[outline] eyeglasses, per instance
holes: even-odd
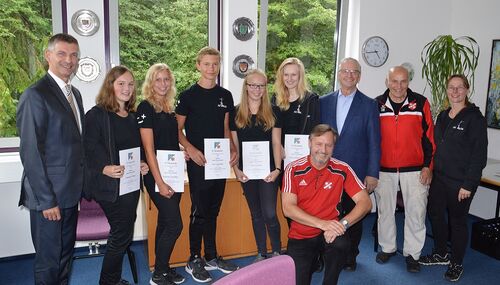
[[[259,89],[265,89],[266,87],[266,85],[264,84],[246,84],[249,88],[250,89],[256,90]]]
[[[339,72],[344,75],[359,75],[360,73],[360,71],[358,70],[341,69],[340,69]]]
[[[456,87],[451,86],[447,87],[447,90],[450,92],[462,92],[466,90],[467,90],[467,88],[462,86]]]

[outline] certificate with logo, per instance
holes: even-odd
[[[309,135],[295,135],[285,134],[285,152],[286,156],[284,162],[285,167],[291,162],[308,155],[310,151],[309,152],[308,139]]]
[[[140,168],[140,147],[135,148],[127,149],[119,151],[119,155],[120,165],[123,165],[125,167],[124,171],[124,175],[120,178],[119,191],[119,195],[124,195],[129,193],[140,189],[140,175],[141,177]]]
[[[270,172],[270,164],[269,141],[248,141],[246,142],[242,142],[242,149],[243,171],[248,178],[252,180],[264,179]]]
[[[184,155],[182,151],[178,151],[158,150],[156,154],[160,173],[163,180],[166,183],[176,192],[184,192],[184,178],[185,162]],[[159,192],[159,187],[155,184],[155,191]]]
[[[224,179],[229,178],[230,174],[230,141],[226,138],[212,139],[204,139],[204,155],[206,160],[205,169],[205,180]]]

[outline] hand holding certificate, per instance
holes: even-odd
[[[157,150],[157,159],[160,172],[162,178],[164,182],[168,184],[175,192],[184,192],[184,174],[185,164],[184,153],[181,151],[177,151]],[[158,186],[155,183],[155,191],[159,192]]]
[[[206,160],[205,169],[205,180],[224,179],[229,178],[230,174],[230,150],[229,139],[223,138],[216,139],[212,139],[206,138],[204,141],[204,155]]]
[[[242,143],[242,151],[243,167],[243,171],[247,177],[251,180],[264,179],[269,175],[270,171],[270,164],[269,141],[246,141]]]
[[[309,155],[308,135],[295,135],[285,134],[285,152],[286,156],[284,160],[284,166],[286,167],[289,163],[298,159],[305,156]]]
[[[120,165],[124,165],[124,173],[120,180],[119,191],[119,195],[123,195],[140,189],[140,174],[141,176],[140,167],[140,147],[135,148],[127,149],[119,151],[119,155]]]

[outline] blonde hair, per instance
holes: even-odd
[[[153,106],[154,110],[158,113],[162,111],[168,112],[172,112],[174,109],[174,104],[176,93],[175,81],[175,77],[169,66],[163,63],[158,63],[151,66],[146,73],[145,80],[142,86],[142,93],[145,99]],[[155,96],[156,94],[153,88],[157,76],[161,71],[166,71],[171,80],[171,84],[166,96]]]
[[[298,66],[299,72],[299,81],[297,86],[297,90],[299,94],[299,101],[302,101],[309,90],[309,85],[306,78],[304,65],[300,59],[293,57],[284,60],[279,67],[276,74],[275,90],[276,96],[276,105],[282,110],[288,110],[290,106],[289,97],[289,91],[284,82],[284,68],[288,65],[293,64]]]
[[[206,55],[213,55],[218,56],[220,62],[221,56],[220,52],[216,49],[212,47],[206,46],[199,50],[198,54],[197,52],[197,56],[196,60],[197,64],[200,64],[202,57]]]
[[[238,128],[245,128],[251,126],[251,116],[252,116],[248,102],[248,78],[255,75],[258,75],[264,78],[267,86],[267,77],[263,71],[259,69],[253,69],[248,71],[245,77],[242,88],[241,99],[235,118],[235,123]],[[264,93],[261,98],[261,103],[258,111],[256,115],[256,125],[262,125],[266,132],[274,126],[276,120],[273,113],[271,104],[267,92],[267,88],[265,88]]]
[[[110,112],[116,112],[120,111],[120,106],[116,99],[116,95],[114,91],[114,81],[121,76],[126,73],[130,73],[135,82],[133,74],[127,67],[123,66],[114,66],[106,75],[97,97],[96,98],[96,105],[103,107],[106,110]],[[135,111],[136,92],[134,87],[131,97],[129,101],[125,103],[125,109],[127,112],[131,112]]]

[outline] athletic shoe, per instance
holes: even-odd
[[[171,282],[165,274],[153,272],[152,277],[149,283],[151,285],[175,285],[175,283]]]
[[[165,274],[170,281],[176,284],[180,284],[184,282],[185,281],[185,277],[178,273],[177,273],[175,269],[171,268],[169,268],[167,272]]]
[[[119,285],[131,285],[131,283],[126,280],[122,279],[116,284]]]
[[[420,272],[420,265],[418,261],[414,259],[411,255],[408,255],[406,258],[407,271],[412,273],[416,273]]]
[[[445,279],[449,281],[454,282],[459,280],[463,272],[463,266],[455,263],[450,263],[452,264],[449,264],[448,268],[444,275]]]
[[[256,263],[262,261],[266,259],[266,256],[260,253],[259,252],[253,262],[254,263]]]
[[[387,262],[391,257],[396,255],[396,252],[388,253],[386,253],[382,251],[378,253],[377,252],[376,258],[376,262],[380,264],[383,264]]]
[[[196,257],[196,258],[188,262],[185,267],[186,272],[189,273],[196,282],[204,283],[212,281],[212,279],[209,273],[204,268],[205,264],[204,260],[198,257]]]
[[[230,273],[235,271],[240,268],[236,265],[230,262],[224,260],[223,258],[219,256],[219,257],[213,259],[207,262],[206,261],[205,267],[204,265],[205,270],[211,271],[212,270],[219,270],[224,273]]]
[[[435,252],[434,253],[424,256],[421,257],[419,261],[420,264],[423,265],[427,266],[430,265],[448,265],[450,262],[449,258],[449,254],[447,253],[443,256]]]
[[[279,253],[281,252],[273,252],[270,257],[270,258],[282,255]]]

